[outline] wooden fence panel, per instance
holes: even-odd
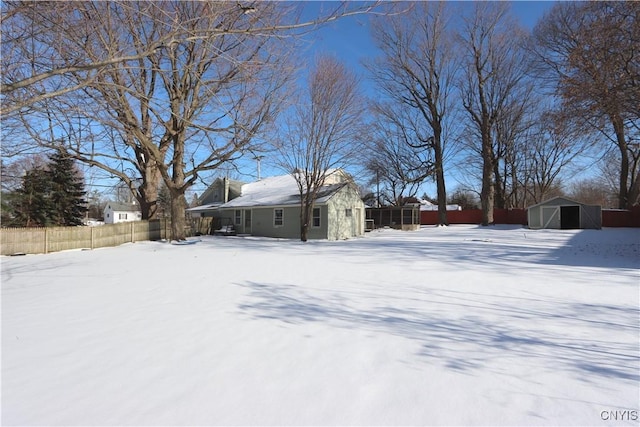
[[[108,247],[139,241],[166,239],[170,232],[170,222],[165,219],[160,220],[128,222],[91,227],[58,227],[36,228],[0,228],[0,255],[29,254],[36,254],[76,249]]]
[[[496,208],[494,211],[494,224],[504,224],[527,225],[527,215],[525,209],[500,209]],[[457,211],[447,211],[447,219],[450,224],[481,224],[482,220],[482,211],[479,209],[468,209]],[[432,225],[438,223],[438,211],[421,211],[421,225]]]
[[[116,246],[129,242],[131,242],[131,235],[130,233],[131,227],[130,223],[126,222],[124,223],[110,224],[98,227],[94,227],[94,248]]]
[[[46,253],[46,228],[7,228],[0,231],[0,255],[23,254],[33,254]]]
[[[90,227],[50,227],[46,229],[48,246],[47,248],[47,252],[55,252],[67,250],[87,248],[91,248],[91,232]]]
[[[603,209],[602,212],[602,227],[640,227],[640,206],[634,206],[631,210]]]

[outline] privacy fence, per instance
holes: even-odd
[[[525,209],[496,209],[494,211],[494,223],[501,224],[527,225],[527,214]],[[450,224],[481,224],[482,220],[482,211],[479,209],[468,209],[457,211],[447,211],[447,219]],[[438,211],[421,211],[421,225],[429,225],[438,224]]]
[[[602,227],[640,227],[640,206],[636,206],[630,210],[602,210]],[[494,209],[494,224],[501,224],[528,225],[527,213],[526,209]],[[482,212],[479,208],[457,211],[447,211],[447,219],[450,224],[480,224],[482,221]],[[421,211],[421,225],[432,225],[438,223],[438,211]]]
[[[159,220],[126,222],[92,227],[81,226],[75,227],[12,228],[0,228],[0,255],[29,254],[36,254],[75,249],[92,249],[120,245],[125,243],[148,240],[161,240],[170,236],[170,221],[163,219]]]

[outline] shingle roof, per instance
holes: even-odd
[[[243,185],[242,190],[242,195],[220,206],[222,208],[248,207],[265,206],[275,206],[298,205],[300,202],[300,193],[295,178],[291,175],[283,175],[263,179],[256,182]],[[320,191],[315,203],[324,203],[338,190],[347,184],[345,183],[325,185]]]
[[[113,202],[108,202],[106,206],[112,210],[112,211],[131,212],[140,212],[140,207],[136,204],[132,204]]]

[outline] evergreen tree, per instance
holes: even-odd
[[[61,226],[71,226],[82,225],[82,220],[86,210],[86,204],[83,178],[80,177],[72,159],[63,152],[57,152],[49,156],[49,171],[51,190],[50,196],[53,210],[52,220],[53,224]]]
[[[10,203],[12,208],[11,221],[9,225],[29,227],[35,227],[51,225],[51,221],[53,209],[50,197],[51,187],[49,172],[39,167],[35,167],[25,173],[20,188],[10,194],[8,202]]]

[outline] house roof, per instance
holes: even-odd
[[[221,202],[217,202],[219,203],[212,203],[199,206],[186,209],[188,210],[186,211],[192,212],[207,211],[219,208],[223,203]]]
[[[420,211],[438,211],[438,205],[433,204],[429,202],[425,203],[421,203],[420,206]],[[461,207],[457,204],[447,204],[446,206],[446,210],[449,211],[456,211],[461,210]]]
[[[115,202],[109,202],[106,204],[106,208],[110,208],[112,211],[131,212],[140,212],[140,207],[136,204],[131,204]]]
[[[203,212],[221,209],[227,209],[266,206],[294,206],[300,204],[300,196],[298,186],[294,176],[288,174],[263,179],[259,181],[242,185],[239,196],[225,203],[219,202],[208,203],[203,205],[187,209],[190,212]],[[340,169],[333,169],[328,172],[325,180],[327,184],[321,188],[315,200],[316,205],[325,203],[343,187],[353,182],[350,176]]]
[[[528,207],[527,209],[529,209],[548,204],[549,203],[554,201],[561,200],[567,204],[577,205],[592,206],[598,206],[596,205],[590,205],[565,197],[561,196],[557,196],[543,201],[539,203]]]
[[[220,208],[252,207],[263,206],[275,206],[298,205],[300,202],[300,196],[298,187],[295,179],[292,175],[289,174],[262,179],[256,182],[242,185],[242,195],[220,206]],[[325,203],[340,189],[347,183],[337,183],[323,186],[320,190],[315,203]]]
[[[207,199],[213,192],[217,191],[218,187],[224,185],[224,181],[226,179],[229,184],[230,191],[234,191],[240,194],[241,187],[246,183],[241,181],[229,179],[223,178],[216,178],[210,186],[202,193],[200,197],[198,197],[198,201],[201,203]]]

